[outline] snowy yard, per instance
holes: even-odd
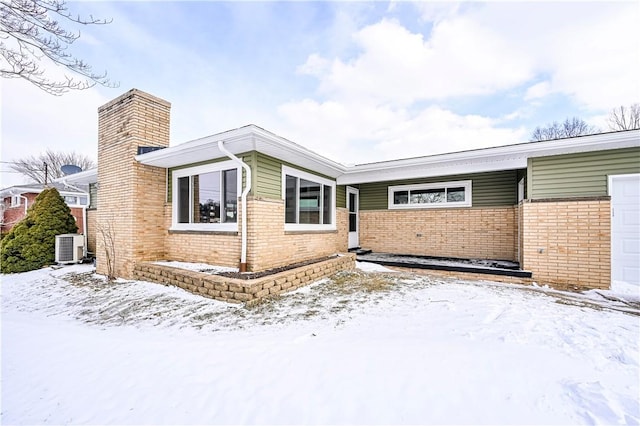
[[[141,282],[104,283],[87,264],[2,277],[2,390],[1,423],[6,424],[493,424],[638,424],[640,420],[640,320],[637,297],[624,296],[622,302],[609,293],[570,294],[535,288],[394,274],[345,273],[249,309],[192,295],[176,288]]]

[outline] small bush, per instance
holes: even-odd
[[[30,271],[54,263],[55,257],[55,236],[60,234],[77,233],[77,226],[75,220],[64,200],[55,188],[48,188],[41,192],[36,198],[34,203],[29,209],[24,219],[14,226],[11,230],[2,240],[2,247],[0,251],[0,265],[3,273],[14,273]]]

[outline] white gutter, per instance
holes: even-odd
[[[246,272],[247,268],[247,264],[246,260],[247,254],[247,207],[246,198],[251,188],[251,170],[249,166],[229,151],[224,146],[224,141],[222,140],[218,141],[218,149],[243,168],[246,174],[245,179],[245,187],[241,195],[241,202],[242,206],[241,215],[242,226],[241,235],[241,257],[239,270],[242,272]]]

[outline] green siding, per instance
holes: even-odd
[[[346,208],[346,186],[344,185],[337,185],[336,188],[336,207],[341,208]]]
[[[281,191],[282,193],[282,162],[274,158],[258,152],[256,156],[257,158],[257,168],[253,169],[255,175],[254,186],[254,195],[262,197],[276,199],[282,198]]]
[[[255,185],[256,191],[256,195],[268,198],[273,198],[278,199],[282,198],[282,165],[286,166],[324,178],[328,180],[335,181],[335,179],[319,173],[269,156],[258,152],[257,155],[257,181]]]
[[[388,186],[433,183],[466,180],[472,180],[472,207],[515,205],[517,196],[517,181],[518,173],[515,169],[508,171],[503,171],[429,178],[368,183],[359,185],[360,193],[360,210],[379,210],[388,208]]]
[[[607,196],[608,175],[640,173],[640,148],[626,148],[621,149],[534,158],[530,159],[528,165],[528,193],[531,199],[557,198],[590,196]]]

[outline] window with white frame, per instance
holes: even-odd
[[[237,230],[238,203],[238,195],[240,191],[241,172],[236,163],[228,161],[172,171],[172,177],[172,229],[181,230],[209,230],[232,231]]]
[[[415,208],[436,208],[459,207],[470,207],[472,204],[472,180],[458,181],[423,184],[390,186],[388,189],[388,209]]]
[[[285,203],[285,230],[335,230],[335,182],[315,175],[285,166],[282,166],[282,192]]]
[[[67,205],[72,206],[84,206],[88,205],[88,198],[87,196],[67,195],[62,195],[64,200]]]
[[[17,207],[21,205],[21,197],[18,195],[12,195],[11,198],[11,202],[10,206],[13,207]]]

